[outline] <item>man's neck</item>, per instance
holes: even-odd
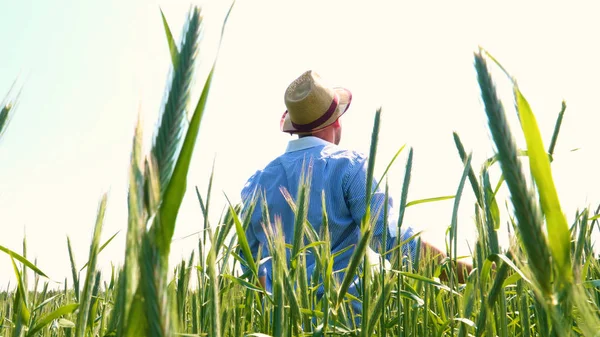
[[[298,135],[298,139],[300,139],[308,137],[313,137],[318,138],[325,141],[332,143],[333,143],[331,139],[327,139],[330,137],[326,137],[322,135],[311,134],[308,134],[304,135]]]
[[[330,145],[333,144],[319,137],[311,136],[290,140],[287,146],[286,151],[287,152],[295,151],[323,145]]]

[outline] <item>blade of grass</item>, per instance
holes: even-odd
[[[408,207],[407,199],[408,195],[408,190],[410,183],[412,167],[413,155],[413,150],[414,149],[410,148],[406,163],[405,172],[402,188],[399,208],[398,215],[397,230],[396,234],[399,238],[401,232],[401,228],[403,223],[404,215],[406,207]],[[400,270],[399,266],[396,267]]]
[[[216,161],[216,158],[213,158],[213,162],[208,186],[207,188],[206,201],[204,204],[203,211],[204,224],[204,228],[205,234],[207,231],[211,238],[213,238],[212,228],[210,227],[209,218],[208,220],[209,214],[211,194],[214,176],[214,169]]]
[[[129,329],[125,326],[129,323],[128,318],[132,304],[138,285],[138,281],[140,270],[139,262],[140,244],[142,240],[142,234],[145,230],[146,219],[144,213],[145,208],[144,203],[145,196],[143,167],[144,163],[143,156],[143,133],[142,122],[139,112],[134,132],[129,169],[129,186],[127,198],[128,216],[127,232],[125,240],[126,246],[123,269],[120,274],[118,281],[116,302],[111,314],[110,327],[111,331],[116,331],[117,336],[124,336]],[[143,325],[143,319],[139,319],[138,323]]]
[[[531,110],[529,104],[515,84],[514,89],[515,97],[521,123],[527,144],[531,171],[537,186],[541,202],[542,210],[546,218],[549,247],[552,254],[552,259],[556,264],[558,268],[558,279],[561,284],[565,286],[571,283],[573,278],[570,255],[569,228],[565,217],[563,213],[553,179],[549,160],[544,148],[543,143],[536,119]]]
[[[453,290],[455,285],[454,271],[459,272],[457,257],[458,235],[458,212],[460,201],[466,180],[471,170],[471,164],[472,154],[470,153],[467,157],[459,184],[454,201],[453,209],[450,228],[450,246],[454,245],[453,251],[449,254],[451,266],[449,275],[450,287]],[[451,297],[452,302],[450,305],[450,325],[452,330],[454,330],[455,319],[458,312],[456,312],[458,307],[458,301],[455,296]],[[463,275],[457,275],[457,280],[461,280]]]
[[[420,204],[434,202],[447,200],[454,199],[456,195],[450,195],[448,196],[444,196],[428,198],[415,200],[408,202],[405,207],[408,207]]]
[[[89,314],[92,302],[92,293],[98,253],[101,233],[105,214],[107,199],[107,195],[104,194],[99,203],[95,226],[90,247],[89,260],[89,267],[86,273],[86,277],[81,298],[79,311],[77,317],[77,321],[75,331],[75,337],[84,337]]]
[[[372,313],[367,331],[367,336],[372,336],[376,325],[378,321],[383,315],[385,309],[385,305],[389,300],[392,289],[395,284],[394,280],[390,278],[390,280],[386,282],[382,291],[376,301],[374,301],[375,305],[373,308]],[[378,332],[381,336],[384,332],[384,330]]]
[[[358,267],[364,256],[370,240],[371,236],[371,230],[372,229],[368,228],[363,235],[352,255],[349,263],[344,275],[344,277],[340,286],[337,293],[337,302],[335,307],[336,311],[338,309],[346,294],[351,283],[353,282],[357,272]]]
[[[365,214],[361,223],[361,234],[367,238],[369,244],[373,231],[372,230],[374,221],[371,218],[371,201],[373,193],[377,190],[372,190],[373,178],[377,149],[381,117],[381,107],[376,110],[371,140],[370,149],[368,160],[365,203],[366,207]],[[362,294],[361,325],[361,336],[366,337],[368,332],[368,328],[370,319],[370,310],[369,306],[370,302],[371,284],[371,271],[372,269],[368,260],[368,255],[363,253],[360,255],[363,256],[363,263],[364,267],[361,288],[363,289]],[[385,222],[383,231],[387,230]],[[371,248],[367,246],[364,251]],[[343,280],[346,281],[346,276]],[[338,299],[343,296],[338,296]]]
[[[0,245],[0,251],[4,252],[16,260],[22,263],[39,275],[48,278],[48,276],[43,272],[34,264],[32,263],[24,257],[17,253],[5,247]]]
[[[229,205],[235,226],[236,232],[242,252],[244,256],[250,270],[258,280],[258,272],[257,267],[252,255],[250,247],[245,234],[245,231],[236,212],[235,212],[232,204],[229,200],[225,194],[225,197]],[[253,204],[251,208],[254,209],[255,200],[251,203]]]
[[[368,160],[367,174],[365,200],[367,207],[362,223],[361,222],[362,230],[368,224],[370,223],[371,205],[371,200],[373,192],[372,188],[373,186],[373,176],[376,156],[379,130],[381,115],[381,108],[378,108],[375,113],[374,124],[371,138],[371,142]]]
[[[15,306],[17,310],[18,319],[22,325],[26,325],[30,319],[30,312],[27,306],[27,293],[24,287],[23,277],[16,264],[13,258],[11,256],[11,260],[13,267],[14,272],[17,279],[17,294],[15,297]]]
[[[270,250],[273,257],[273,298],[274,302],[273,319],[273,336],[283,336],[285,332],[288,320],[285,314],[285,291],[284,282],[286,267],[286,263],[285,240],[283,236],[283,228],[280,217],[275,217],[275,232],[271,231],[268,235],[271,239],[270,242]],[[272,229],[267,225],[266,230]]]
[[[9,113],[13,107],[11,103],[6,103],[8,104],[4,105],[0,111],[0,136],[2,135],[4,130],[5,130],[8,123],[9,118]]]
[[[480,187],[474,172],[472,166],[470,166],[468,176],[470,183],[476,197],[477,202],[481,206],[483,206],[483,199]],[[467,162],[467,155],[463,145],[457,132],[453,132],[453,138],[463,164]]]
[[[22,276],[23,288],[26,292],[24,297],[27,303],[28,301],[29,287],[27,271],[27,266],[23,263],[21,267],[22,269]],[[22,251],[23,257],[27,258],[27,249],[26,236],[24,232],[24,234],[22,244]]]
[[[208,300],[210,301],[211,317],[209,334],[210,336],[219,337],[221,336],[220,319],[220,306],[218,293],[219,291],[219,281],[217,277],[215,258],[216,252],[216,248],[213,244],[208,253],[207,261],[207,265],[209,280],[211,282],[210,287],[211,291]]]
[[[126,312],[127,318],[127,324],[124,325],[124,336],[130,337],[141,336],[148,336],[150,323],[148,320],[146,313],[146,306],[147,304],[142,293],[142,287],[138,287],[135,294],[132,296],[132,300],[129,311]]]
[[[100,246],[98,253],[99,254],[118,234],[120,231],[120,230],[118,231],[108,239],[105,243]],[[89,262],[89,261],[84,264],[84,266],[79,270],[81,271],[86,268]]]
[[[406,163],[400,202],[398,213],[399,214],[397,222],[396,233],[396,237],[400,238],[402,231],[401,232],[405,211],[407,206],[408,188],[409,188],[412,170],[413,152],[413,148],[410,148]],[[403,262],[403,243],[399,238],[398,240],[398,253],[394,254],[396,263],[395,267],[397,272],[400,272],[403,268],[402,264]],[[403,289],[404,280],[401,274],[397,278],[397,282],[396,289],[399,291]],[[403,303],[401,297],[397,296],[396,306],[400,312],[403,310]],[[397,327],[403,327],[403,316],[398,314],[397,321]]]
[[[94,325],[97,320],[98,315],[99,299],[99,294],[101,279],[101,272],[99,271],[94,272],[95,279],[92,290],[90,308],[86,325],[87,327],[87,331],[94,331],[95,329]]]
[[[8,92],[3,100],[0,104],[0,139],[6,130],[11,120],[15,110],[19,102],[19,97],[21,93],[21,89],[12,99],[9,98],[14,87],[17,81],[15,78]]]
[[[530,337],[530,328],[529,311],[528,298],[527,294],[523,290],[523,283],[520,279],[517,283],[517,294],[520,299],[519,317],[521,325],[521,329],[523,337]]]
[[[298,255],[304,242],[304,226],[307,215],[309,202],[310,180],[312,173],[311,164],[309,163],[308,167],[302,171],[298,189],[297,206],[298,206],[295,216],[293,240],[293,244],[291,252],[291,260],[290,277],[294,280],[298,262]]]
[[[161,8],[160,11],[164,28],[171,57],[173,68],[176,68],[179,56],[179,52],[176,44],[173,38],[170,28],[163,12]]]
[[[386,177],[387,173],[399,155],[403,150],[405,148],[406,144],[403,144],[395,154],[391,160],[388,164],[386,168],[378,181],[377,185],[376,185],[375,189],[376,191],[379,187],[384,178]]]
[[[554,153],[554,151],[558,137],[558,136],[562,122],[566,108],[566,104],[564,100],[562,102],[561,110],[559,113],[555,126],[551,140],[548,150],[549,155],[552,156]]]
[[[34,312],[39,310],[59,297],[63,295],[61,294],[57,294],[55,295],[50,297],[46,299],[41,303],[35,307],[32,311],[34,311]],[[43,299],[43,296],[42,297]]]
[[[70,262],[73,281],[73,288],[75,296],[76,301],[79,302],[80,291],[79,280],[79,274],[76,267],[74,253],[73,255],[70,239],[67,235],[67,244]]]
[[[299,301],[298,294],[294,289],[292,282],[294,280],[288,273],[284,271],[283,283],[285,298],[287,298],[289,304],[287,305],[290,309],[290,323],[294,331],[294,335],[298,335],[301,329],[300,327],[302,323],[302,314],[300,309],[300,305]],[[306,329],[310,329],[307,326]]]
[[[462,193],[469,171],[471,164],[472,154],[469,154],[466,161],[459,184],[454,202],[451,224],[451,232],[450,240],[451,244],[454,243],[454,249],[452,253],[451,259],[453,259],[456,264],[457,252],[458,216],[458,210]],[[451,283],[452,285],[452,277],[450,277]]]

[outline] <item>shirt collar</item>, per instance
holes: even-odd
[[[318,146],[326,145],[331,145],[333,144],[320,138],[312,136],[309,136],[297,139],[289,141],[286,149],[286,153],[289,152],[297,151],[306,149]]]

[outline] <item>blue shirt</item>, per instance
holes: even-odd
[[[250,200],[257,194],[263,194],[267,201],[271,224],[274,224],[275,216],[281,217],[286,243],[292,244],[294,232],[295,214],[282,194],[282,188],[286,189],[295,201],[297,197],[298,187],[303,169],[311,163],[312,169],[307,220],[319,234],[322,221],[322,194],[324,190],[326,211],[330,233],[332,253],[351,247],[334,259],[334,272],[346,268],[353,252],[361,237],[361,222],[366,210],[366,188],[368,157],[358,152],[345,149],[316,137],[309,136],[290,141],[285,152],[249,178],[241,193],[245,217]],[[373,231],[371,246],[377,252],[382,244],[383,231],[388,230],[386,250],[393,248],[397,243],[397,218],[394,214],[393,199],[389,197],[388,217],[389,225],[384,224],[383,204],[386,196],[380,187],[374,190],[378,182],[374,181],[372,186],[374,193],[371,204],[372,217],[378,216]],[[262,200],[257,200],[246,234],[254,259],[261,245],[261,258],[269,257],[269,246],[263,227],[261,204]],[[267,276],[267,291],[271,291],[271,258],[259,267],[259,276]],[[414,256],[416,241],[412,240],[403,246],[403,255]],[[310,277],[315,266],[314,256],[307,254],[307,273]],[[412,228],[403,226],[401,236],[403,242],[414,234]]]

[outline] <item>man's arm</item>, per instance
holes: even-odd
[[[245,230],[245,234],[252,256],[245,256],[242,250],[240,248],[240,255],[245,259],[255,259],[259,249],[260,242],[253,230],[253,223],[261,220],[260,206],[260,200],[252,183],[257,174],[254,174],[248,181],[241,193],[242,203],[242,209],[241,213],[242,217],[241,222],[245,223],[246,218],[250,216],[250,222],[248,226]],[[258,266],[258,283],[266,290],[266,267],[264,266]],[[249,271],[248,267],[241,265],[243,271],[245,272]],[[262,250],[263,255],[266,250]]]
[[[259,277],[259,282],[264,290],[265,288],[266,290],[266,275],[262,276]]]
[[[388,223],[384,223],[384,212],[385,194],[380,187],[375,190],[377,183],[376,179],[373,179],[373,194],[371,200],[371,216],[378,215],[373,231],[372,243],[376,246],[385,244],[387,251],[398,244],[398,240],[403,240],[407,239],[407,233],[395,233],[394,221],[397,220],[393,207],[393,201],[391,197],[388,198]],[[350,210],[356,223],[360,223],[365,212],[366,208],[365,198],[367,177],[367,161],[364,161],[351,176],[345,191]],[[435,257],[437,264],[441,263],[446,256],[442,251],[430,243],[422,241],[422,246],[420,250],[423,257]],[[457,261],[458,267],[458,279],[460,283],[465,283],[464,276],[464,272],[470,273],[472,269],[472,265],[461,261]],[[414,252],[415,248],[415,241],[414,239],[403,246],[407,250],[401,253]],[[387,242],[383,242],[383,232],[387,230]],[[448,278],[443,270],[441,277],[445,282]]]
[[[434,258],[437,263],[441,264],[443,260],[447,257],[445,253],[441,250],[430,243],[422,240],[421,258]],[[465,275],[467,277],[472,270],[472,264],[462,261],[457,260],[457,265],[454,271],[457,275],[459,283],[466,283]],[[448,277],[443,269],[440,276],[440,279],[444,281],[448,281]]]
[[[347,179],[344,180],[344,194],[348,208],[355,224],[360,226],[366,211],[367,206],[366,202],[367,168],[368,160],[365,158],[356,163],[354,167],[349,170]],[[382,242],[384,231],[387,231],[388,243],[392,235],[389,230],[388,225],[384,223],[384,210],[385,194],[380,187],[377,187],[377,182],[374,178],[371,186],[372,190],[372,194],[370,202],[370,220],[374,223],[370,247],[375,250],[381,245],[386,245]],[[392,199],[388,198],[388,211],[392,212]]]

